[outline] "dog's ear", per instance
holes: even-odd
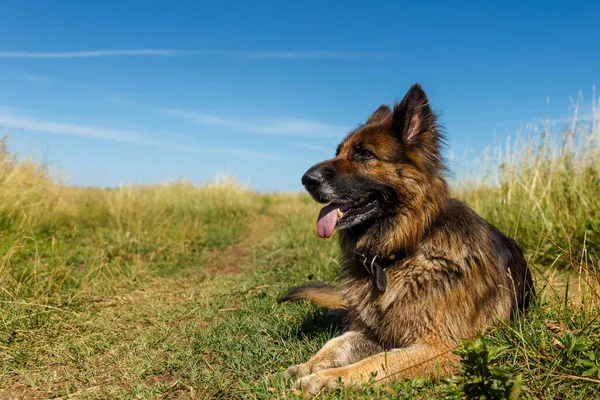
[[[380,122],[392,117],[393,114],[389,106],[385,105],[381,105],[368,119],[366,124],[368,124]]]
[[[429,139],[437,139],[436,116],[430,107],[428,98],[421,86],[417,83],[409,89],[401,102],[395,104],[393,115],[393,128],[394,134],[399,135],[402,141],[407,144],[416,144],[420,142],[425,142]]]

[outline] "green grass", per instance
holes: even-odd
[[[339,252],[336,241],[317,239],[314,223],[319,208],[304,194],[257,194],[227,179],[196,187],[184,182],[152,187],[126,187],[110,190],[65,187],[42,166],[9,153],[3,141],[0,150],[0,308],[0,398],[297,398],[278,373],[312,356],[327,340],[340,333],[339,321],[307,303],[277,305],[276,298],[291,286],[309,281],[333,281],[337,277]],[[326,394],[326,398],[463,398],[469,396],[575,399],[597,398],[600,381],[600,328],[598,303],[600,276],[600,193],[598,132],[591,126],[575,123],[563,134],[553,136],[553,142],[535,135],[487,165],[482,176],[456,186],[455,192],[485,217],[521,242],[535,272],[539,295],[528,317],[495,329],[458,349],[464,362],[457,376],[435,382],[422,379],[385,386],[374,385]]]

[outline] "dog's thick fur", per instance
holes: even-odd
[[[314,394],[325,388],[336,388],[340,376],[344,385],[366,383],[374,372],[377,380],[436,376],[452,373],[457,360],[453,352],[460,340],[469,338],[491,326],[510,319],[526,309],[533,293],[533,282],[526,262],[518,245],[461,202],[450,197],[444,175],[445,169],[440,150],[444,140],[423,89],[416,83],[409,90],[402,101],[392,108],[382,106],[362,125],[348,135],[339,146],[335,158],[315,164],[302,179],[306,189],[318,202],[350,205],[350,211],[339,219],[336,226],[344,256],[343,281],[338,289],[315,284],[293,289],[281,301],[307,299],[327,308],[344,307],[348,311],[349,330],[326,344],[314,357],[302,364],[290,367],[285,374],[297,377],[296,387]],[[356,253],[385,256],[400,251],[405,255],[386,268],[387,289],[377,290],[373,278],[355,257]],[[352,204],[360,204],[357,210],[352,210]],[[365,207],[365,197],[371,199]]]

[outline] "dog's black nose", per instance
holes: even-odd
[[[322,169],[317,167],[318,168],[313,167],[306,172],[302,177],[301,181],[304,186],[309,187],[318,187],[323,180],[323,176]]]
[[[319,163],[310,168],[307,172],[303,175],[301,180],[303,185],[308,189],[310,188],[315,189],[321,186],[325,181],[329,181],[334,177],[335,173],[333,169],[329,166],[327,164]]]

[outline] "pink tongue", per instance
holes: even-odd
[[[321,209],[318,219],[317,224],[317,234],[322,238],[328,238],[332,235],[334,230],[337,223],[338,217],[337,212],[340,205],[330,204]]]

